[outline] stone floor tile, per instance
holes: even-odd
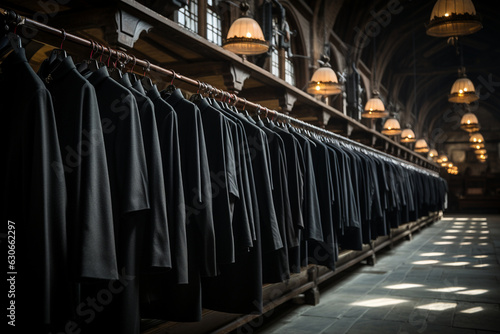
[[[288,316],[276,316],[278,324],[265,325],[262,329],[255,328],[254,333],[275,334],[347,334],[379,333],[424,334],[491,334],[500,332],[500,216],[487,216],[487,228],[478,228],[479,224],[472,224],[471,216],[463,215],[468,220],[457,220],[465,224],[455,224],[455,218],[435,223],[414,234],[412,242],[402,241],[394,244],[394,248],[377,253],[377,261],[374,266],[360,265],[349,269],[339,280],[321,287],[320,304],[315,306],[295,305]],[[443,246],[442,241],[452,242]],[[479,233],[486,230],[490,233]],[[423,260],[432,260],[427,263]]]

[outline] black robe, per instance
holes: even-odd
[[[3,179],[5,218],[7,218],[6,239],[2,238],[2,243],[14,247],[15,257],[8,257],[7,247],[4,248],[8,263],[6,279],[15,278],[16,293],[15,298],[11,295],[8,300],[15,300],[15,327],[21,332],[45,333],[50,329],[62,329],[72,314],[72,309],[68,306],[72,305],[68,267],[69,263],[66,214],[66,188],[63,164],[51,95],[42,81],[28,64],[24,48],[12,52],[0,65],[0,91],[2,95],[2,108],[7,136],[4,165],[7,177]],[[7,316],[4,321],[12,321],[9,317],[10,311],[6,311]],[[19,272],[18,276],[8,274],[11,272]]]

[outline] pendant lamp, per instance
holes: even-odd
[[[480,126],[477,118],[474,114],[469,112],[469,113],[464,114],[461,120],[461,124],[460,127],[464,130],[471,133],[476,132],[480,130]]]
[[[448,158],[445,154],[443,154],[438,157],[438,162],[440,163],[444,163],[448,162],[449,159]]]
[[[470,137],[469,140],[471,147],[475,148],[477,144],[485,143],[484,142],[484,138],[480,133],[476,132],[477,133],[473,133]]]
[[[425,139],[418,139],[415,144],[414,151],[418,153],[427,153],[429,152],[429,148]]]
[[[382,133],[388,136],[395,136],[401,134],[401,130],[399,121],[394,118],[390,118],[385,121],[385,122],[383,126]]]
[[[364,112],[360,115],[364,118],[384,118],[388,116],[389,114],[385,109],[384,105],[382,101],[379,97],[377,92],[374,92],[374,96],[373,97],[369,99],[364,108]]]
[[[476,149],[475,152],[476,155],[481,155],[481,154],[485,155],[487,152],[487,150],[483,148],[484,149]]]
[[[487,154],[479,154],[481,155],[477,155],[477,158],[480,160],[485,160],[489,157],[488,156]]]
[[[466,77],[464,68],[460,72],[461,77],[456,80],[452,86],[449,97],[448,96],[448,101],[454,103],[464,103],[468,104],[472,102],[477,101],[479,98],[475,91],[475,88],[471,80]]]
[[[308,85],[307,89],[307,93],[315,95],[321,95],[325,96],[330,95],[335,95],[341,93],[341,86],[339,85],[337,76],[333,70],[330,66],[327,57],[327,62],[322,66],[315,71]]]
[[[433,159],[433,160],[438,158],[438,153],[436,149],[430,149],[429,154],[428,152],[428,157],[432,159]]]
[[[243,2],[240,7],[243,12],[243,17],[235,20],[229,29],[226,39],[223,44],[223,48],[236,54],[243,55],[255,55],[267,52],[269,48],[269,44],[265,39],[260,25],[253,19],[248,16],[249,8],[248,3]]]
[[[403,143],[411,143],[416,141],[415,135],[412,129],[407,128],[407,129],[402,130],[401,136],[401,140],[399,140]]]
[[[426,31],[428,35],[436,37],[447,37],[467,35],[479,31],[482,27],[481,21],[479,15],[477,15],[475,8],[471,0],[438,0],[435,4],[431,13],[430,20],[426,27]]]

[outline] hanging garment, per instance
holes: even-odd
[[[293,230],[289,231],[290,235],[288,241],[289,248],[297,247],[299,244],[297,234],[299,230],[304,228],[303,210],[304,192],[304,174],[300,164],[301,156],[300,158],[299,151],[301,152],[300,144],[295,137],[283,128],[277,127],[273,122],[269,122],[267,125],[270,129],[280,136],[284,144],[286,160],[287,180],[288,193],[292,216]]]
[[[291,128],[290,131],[295,137],[301,145],[303,156],[305,169],[304,170],[304,208],[303,212],[304,216],[304,236],[305,240],[312,239],[318,241],[324,241],[321,224],[321,216],[316,181],[312,154],[311,143],[308,139]]]
[[[11,52],[0,65],[0,90],[5,97],[2,102],[2,109],[6,122],[7,140],[6,151],[6,176],[3,187],[5,215],[7,219],[6,238],[3,242],[11,244],[15,240],[15,258],[8,256],[9,272],[20,272],[15,281],[17,293],[15,297],[16,307],[15,326],[22,332],[46,333],[52,330],[61,329],[72,316],[72,293],[70,284],[69,261],[77,258],[69,258],[67,232],[66,208],[67,196],[63,164],[51,96],[44,84],[28,64],[24,47]],[[7,322],[12,320],[7,310]],[[116,263],[110,262],[113,267],[116,271]],[[11,278],[7,272],[7,279]]]
[[[272,194],[277,220],[279,230],[283,245],[283,247],[272,252],[267,253],[263,255],[262,263],[263,269],[263,283],[272,283],[281,282],[290,278],[290,272],[288,260],[288,241],[290,237],[291,230],[293,230],[290,203],[288,193],[284,144],[281,138],[271,130],[266,127],[260,119],[256,121],[256,125],[263,130],[269,143],[270,165],[273,185]]]
[[[142,254],[142,241],[145,230],[149,231],[153,225],[150,219],[153,215],[150,205],[154,194],[150,188],[152,173],[149,173],[147,164],[139,111],[136,100],[132,93],[109,76],[107,68],[102,67],[88,76],[88,80],[96,90],[105,144],[113,206],[114,227],[118,265],[121,270],[121,274],[131,278],[96,317],[94,321],[84,331],[88,333],[104,333],[115,330],[125,333],[135,334],[140,332],[139,303],[138,295],[139,283],[138,273]],[[89,299],[97,295],[101,289],[106,289],[111,282],[86,286],[82,290]],[[168,249],[163,255],[169,257]],[[152,259],[152,254],[148,254],[148,260]],[[146,245],[155,239],[151,237]],[[158,231],[159,236],[163,231]]]
[[[245,159],[241,150],[241,145],[243,133],[239,131],[237,122],[227,115],[231,112],[222,102],[218,103],[213,98],[210,102],[211,107],[219,113],[227,126],[229,143],[228,149],[234,151],[226,156],[226,160],[227,170],[234,174],[233,184],[236,180],[239,195],[236,199],[232,219],[233,236],[235,248],[239,248],[245,250],[253,246],[253,242],[255,239],[255,229],[252,209],[253,205],[251,201],[250,188],[248,178],[247,168],[244,162]],[[206,127],[206,133],[208,138],[210,135],[210,127]],[[208,118],[208,115],[204,115],[203,118]]]
[[[341,162],[340,161],[341,168],[345,177],[344,181],[346,186],[344,189],[344,196],[347,200],[346,202],[347,206],[346,210],[346,219],[341,236],[338,237],[339,245],[342,249],[362,250],[362,231],[360,207],[360,203],[357,190],[357,185],[358,171],[355,164],[352,163],[352,158],[350,157],[346,148],[336,144],[329,145],[335,150]]]
[[[145,161],[148,173],[148,183],[150,207],[144,232],[146,241],[142,256],[144,269],[147,270],[152,267],[167,268],[171,268],[170,240],[167,213],[167,207],[166,194],[160,143],[154,105],[150,98],[146,96],[140,81],[136,81],[131,85],[128,73],[125,73],[120,81],[124,87],[130,90],[137,102],[140,121],[139,123],[142,131],[139,131],[142,135],[145,151]]]
[[[172,275],[167,275],[163,287],[154,300],[145,305],[141,311],[144,317],[177,321],[200,321],[202,308],[201,284],[200,276],[213,276],[217,275],[216,256],[216,250],[210,177],[206,147],[205,136],[200,111],[196,105],[184,99],[180,90],[176,90],[165,98],[166,102],[174,108],[178,118],[179,142],[186,217],[186,228],[188,255],[188,284],[177,284],[177,278]]]
[[[118,275],[112,222],[111,199],[104,143],[96,95],[93,86],[77,72],[71,57],[67,57],[53,70],[47,60],[43,62],[38,73],[46,85],[52,96],[57,125],[60,148],[63,161],[63,165],[58,167],[64,169],[67,189],[67,207],[68,239],[70,257],[72,266],[72,274],[75,279],[86,278],[117,279]]]
[[[234,145],[232,136],[227,119],[215,108],[210,105],[205,98],[197,102],[203,121],[203,125],[207,150],[208,164],[210,172],[210,177],[212,193],[212,201],[214,216],[214,224],[216,244],[217,263],[235,263],[235,247],[233,226],[233,222],[235,202],[240,200],[240,192],[236,172]]]
[[[164,178],[164,185],[166,192],[166,200],[169,232],[171,247],[171,255],[173,271],[177,277],[177,283],[182,284],[188,283],[188,275],[187,270],[188,266],[187,253],[186,226],[186,218],[184,196],[184,189],[182,183],[182,174],[178,133],[178,124],[177,115],[172,107],[165,101],[161,97],[155,84],[146,94],[153,101],[160,145]]]
[[[233,111],[222,107],[220,111],[235,124],[240,144],[240,152],[242,180],[247,196],[248,219],[251,226],[253,245],[249,248],[245,247],[237,248],[235,263],[219,265],[220,274],[216,277],[204,277],[202,281],[203,301],[203,307],[223,312],[246,314],[261,314],[263,305],[262,296],[262,260],[261,249],[260,214],[258,205],[257,194],[250,147],[244,126],[240,118],[235,115]]]
[[[336,237],[334,231],[333,210],[333,203],[335,199],[333,188],[332,167],[327,147],[320,141],[310,137],[312,151],[312,157],[314,161],[315,174],[321,217],[321,226],[324,239],[322,241],[310,240],[308,244],[309,263],[323,265],[332,270],[335,268],[336,248]]]

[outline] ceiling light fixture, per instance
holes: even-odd
[[[476,132],[471,135],[469,139],[470,145],[473,148],[477,146],[477,144],[485,143],[484,142],[484,137],[478,132]]]
[[[477,32],[482,28],[481,19],[477,14],[474,6],[471,0],[438,0],[435,4],[431,13],[430,20],[426,27],[426,31],[428,35],[436,37],[447,37],[467,35]]]
[[[476,132],[480,130],[480,126],[477,117],[473,113],[467,112],[469,113],[464,114],[461,120],[461,124],[460,127],[464,130],[470,133]]]
[[[401,134],[401,129],[399,121],[395,118],[388,118],[385,122],[383,126],[382,133],[388,136],[395,136]]]
[[[475,88],[471,80],[467,78],[465,72],[465,68],[459,69],[459,77],[453,84],[450,93],[448,97],[448,101],[454,103],[464,103],[468,104],[472,102],[477,101],[479,98],[475,91]]]
[[[430,149],[429,154],[428,152],[428,156],[429,158],[434,160],[438,158],[438,153],[436,149]]]
[[[369,99],[364,108],[364,111],[361,116],[364,118],[384,118],[388,116],[389,114],[387,110],[386,112],[384,105],[382,101],[379,97],[378,92],[375,91],[373,94],[373,97]]]
[[[403,143],[412,143],[416,141],[415,134],[412,129],[408,128],[404,129],[403,128],[401,135],[401,140],[399,140]]]
[[[418,153],[427,153],[429,152],[429,148],[427,143],[425,139],[418,139],[415,144],[414,151]]]
[[[333,70],[328,62],[330,58],[324,57],[326,61],[322,66],[315,71],[308,85],[307,89],[307,93],[315,95],[321,95],[325,96],[330,95],[335,95],[341,93],[341,86],[339,85],[337,76]]]
[[[226,39],[223,44],[223,48],[236,54],[243,55],[258,55],[267,52],[269,48],[269,44],[265,39],[260,25],[253,19],[249,15],[249,4],[243,1],[240,6],[244,16],[236,20],[235,20],[229,29]]]

